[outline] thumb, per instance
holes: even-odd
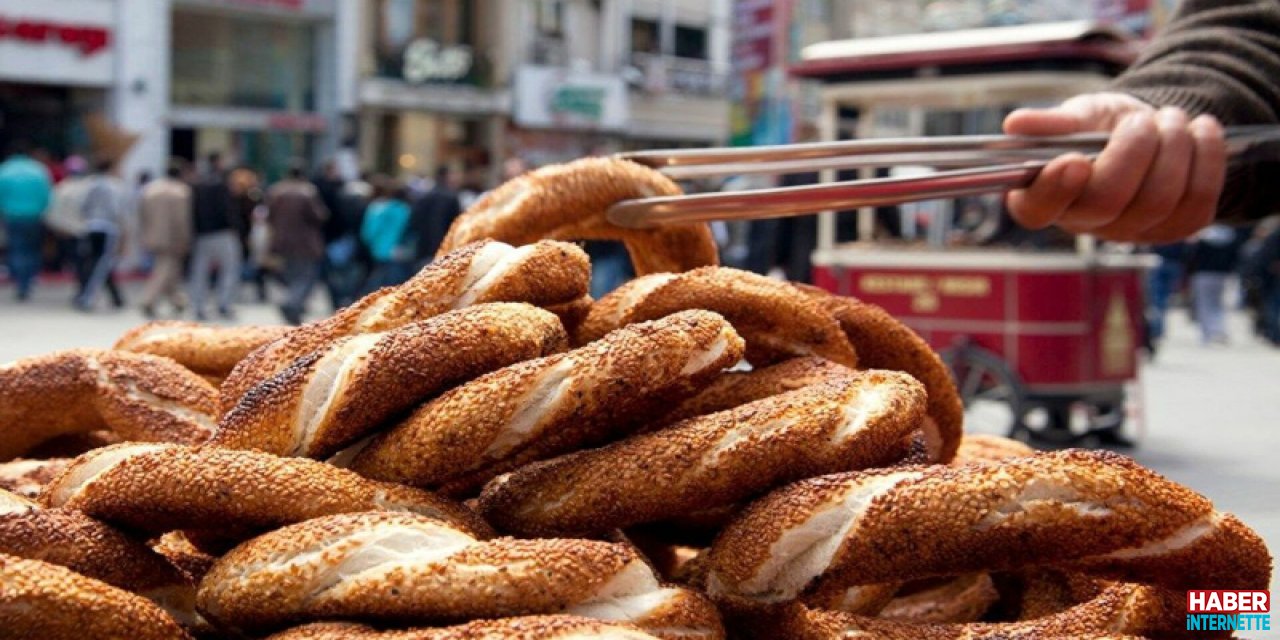
[[[1020,108],[1010,113],[1002,123],[1005,134],[1036,136],[1067,135],[1085,131],[1088,127],[1079,112],[1058,107],[1044,109]]]

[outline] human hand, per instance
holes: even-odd
[[[1131,96],[1119,93],[1099,93],[1076,96],[1051,109],[1018,109],[1004,119],[1004,132],[1019,135],[1063,135],[1094,131],[1111,131],[1111,140],[1093,162],[1080,153],[1069,153],[1052,160],[1029,187],[1008,193],[1007,206],[1016,221],[1032,230],[1054,225],[1073,233],[1091,233],[1105,240],[1146,243],[1165,243],[1184,239],[1213,221],[1225,178],[1226,148],[1222,126],[1212,116],[1202,115],[1191,120],[1181,109],[1166,107],[1159,110]]]

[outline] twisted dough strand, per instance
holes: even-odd
[[[934,462],[947,462],[953,458],[963,433],[964,407],[949,370],[938,355],[919,335],[878,306],[860,301],[851,297],[834,295],[809,285],[796,285],[832,314],[859,356],[859,367],[904,371],[924,384],[929,396],[928,416],[931,423],[925,430],[930,457]]]
[[[426,628],[382,631],[356,623],[312,623],[271,635],[267,640],[658,640],[671,640],[672,636],[651,635],[633,626],[568,615],[549,615],[483,620],[446,628]]]
[[[363,513],[326,516],[281,529],[244,543],[219,560],[203,580],[198,593],[198,607],[209,617],[235,629],[264,629],[311,620],[330,618],[406,623],[422,623],[560,612],[635,624],[707,630],[712,638],[720,623],[708,601],[693,592],[661,586],[649,567],[625,546],[589,540],[519,540],[507,538],[482,542],[445,522],[413,514],[393,513]]]
[[[100,519],[123,527],[157,534],[180,529],[212,529],[221,533],[238,534],[274,528],[329,514],[371,510],[403,510],[446,519],[478,536],[488,535],[489,527],[465,507],[418,489],[364,479],[352,472],[305,458],[283,458],[261,452],[172,445],[123,444],[94,451],[78,458],[60,477],[46,487],[43,499],[47,505],[79,510]]]
[[[358,454],[351,468],[365,476],[423,486],[447,485],[451,492],[472,490],[499,473],[516,466],[623,435],[709,382],[721,370],[741,360],[743,343],[726,320],[711,312],[689,310],[649,323],[628,325],[581,349],[511,365],[454,389],[419,409],[405,421],[380,435]]]
[[[0,461],[17,457],[41,442],[57,436],[109,428],[128,440],[191,443],[206,441],[213,431],[217,391],[194,373],[167,358],[116,351],[82,349],[59,352],[0,365]]]
[[[327,318],[298,327],[279,339],[255,351],[238,364],[222,386],[222,411],[227,412],[254,386],[282,371],[297,359],[324,348],[337,339],[369,333],[390,331],[468,306],[494,302],[525,302],[538,306],[564,305],[587,295],[590,278],[590,265],[586,254],[575,245],[552,241],[544,241],[518,247],[490,240],[480,240],[441,256],[403,284],[378,290]]]
[[[738,502],[790,481],[823,473],[885,464],[901,456],[902,441],[922,416],[925,400],[923,388],[913,378],[897,372],[858,372],[751,403],[724,412],[693,418],[653,433],[639,435],[599,449],[582,451],[524,467],[493,482],[484,489],[477,506],[483,515],[501,529],[525,535],[573,535],[590,534]]]
[[[683,273],[661,273],[635,279],[596,302],[575,337],[577,343],[594,340],[606,333],[626,324],[659,318],[685,309],[703,309],[718,312],[727,319],[746,341],[746,359],[754,365],[761,366],[798,356],[819,356],[850,367],[858,365],[857,355],[832,314],[816,301],[787,283],[749,272],[725,267],[706,267]]]
[[[179,321],[152,321],[131,329],[119,338],[113,348],[119,350],[167,357],[202,376],[220,380],[230,374],[234,367],[250,353],[262,346],[278,339],[290,331],[291,327],[279,325],[246,325],[230,327]]]
[[[658,172],[628,161],[612,158],[587,158],[564,164],[546,166],[504,183],[481,198],[454,221],[441,245],[440,252],[450,251],[485,237],[521,245],[547,237],[564,240],[617,240],[625,244],[637,275],[661,272],[678,272],[718,263],[718,251],[708,224],[664,225],[654,229],[636,230],[619,227],[608,222],[603,214],[616,202],[629,199],[680,194],[679,186]]]
[[[9,637],[49,640],[81,640],[88,638],[107,640],[189,640],[190,636],[165,612],[147,599],[59,566],[37,560],[23,559],[0,553],[0,631]]]
[[[1116,454],[1075,450],[1011,459],[1001,464],[973,464],[955,468],[934,466],[836,474],[798,482],[756,502],[722,532],[711,551],[708,591],[713,595],[773,602],[792,600],[811,588],[903,581],[931,576],[1048,565],[1089,571],[1099,575],[1175,588],[1264,588],[1270,577],[1270,556],[1260,539],[1231,516],[1215,512],[1208,500]]]
[[[63,471],[70,462],[71,458],[60,458],[44,460],[31,460],[18,458],[8,462],[0,463],[0,490],[8,491],[27,498],[34,498],[39,495],[43,488],[47,484]]]
[[[284,371],[254,388],[223,418],[212,443],[233,448],[254,448],[281,455],[326,458],[385,422],[450,387],[506,365],[554,353],[566,347],[567,338],[555,315],[524,303],[493,303],[467,307],[383,333],[370,333],[333,341],[327,348],[300,359]]]

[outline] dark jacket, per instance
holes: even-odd
[[[1227,125],[1280,124],[1280,0],[1184,0],[1166,30],[1147,47],[1138,61],[1112,84],[1113,89],[1124,91],[1156,106],[1179,106],[1194,115],[1208,112]],[[1229,169],[1225,188],[1219,204],[1219,218],[1224,220],[1261,218],[1280,208],[1280,159],[1264,162],[1233,162]]]
[[[410,230],[416,237],[416,259],[421,260],[429,260],[434,256],[449,228],[461,212],[461,205],[457,194],[443,185],[437,185],[421,197],[413,206],[410,225]]]
[[[241,230],[233,210],[233,200],[224,175],[211,173],[201,177],[192,186],[192,211],[194,219],[194,230],[197,235],[209,234],[229,230]]]
[[[313,185],[306,181],[286,179],[272,186],[267,192],[268,222],[271,233],[271,252],[286,259],[307,260],[320,260],[324,254],[323,225],[329,214]]]
[[[328,211],[335,214],[341,210],[341,197],[344,181],[319,176],[313,180],[313,184],[316,188],[320,199]],[[341,215],[331,215],[326,220],[323,231],[326,243],[333,242],[347,235],[355,232],[358,228],[347,227],[346,218]]]

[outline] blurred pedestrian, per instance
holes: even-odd
[[[239,166],[228,174],[228,187],[231,193],[233,218],[232,222],[239,238],[242,260],[240,279],[253,282],[259,303],[265,303],[268,299],[266,283],[267,279],[265,266],[257,260],[251,248],[252,244],[251,238],[255,217],[255,210],[261,205],[263,196],[261,181],[257,173],[251,167]]]
[[[416,237],[416,259],[418,263],[428,262],[433,258],[452,223],[462,211],[457,191],[460,186],[461,174],[446,164],[437,168],[435,182],[431,189],[421,196],[413,205],[410,225],[412,234]]]
[[[208,155],[205,171],[192,185],[192,204],[195,238],[193,246],[189,280],[190,300],[196,319],[202,321],[207,320],[206,303],[211,276],[216,268],[217,278],[217,312],[224,319],[234,319],[233,307],[240,278],[243,250],[233,208],[233,199],[224,170],[221,154],[215,152]]]
[[[1151,251],[1159,261],[1156,267],[1147,273],[1148,287],[1147,332],[1148,338],[1153,344],[1162,339],[1165,333],[1165,319],[1172,299],[1182,284],[1187,253],[1187,245],[1184,241],[1154,246]]]
[[[1227,344],[1225,293],[1227,281],[1237,267],[1239,246],[1234,228],[1223,224],[1214,224],[1200,231],[1189,249],[1187,270],[1190,275],[1190,284],[1196,318],[1201,330],[1201,340],[1203,344]]]
[[[305,179],[305,171],[300,163],[295,163],[288,171],[285,179],[270,187],[266,195],[267,218],[270,229],[271,252],[283,261],[282,274],[287,290],[286,300],[281,306],[282,316],[291,324],[301,324],[306,308],[306,302],[319,276],[324,253],[323,225],[330,214],[321,200],[316,187]]]
[[[52,194],[52,178],[44,165],[30,156],[26,142],[17,141],[9,157],[0,166],[0,216],[3,220],[8,241],[7,253],[9,273],[16,286],[15,294],[18,301],[28,300],[40,266],[41,220],[49,206]]]
[[[402,283],[408,278],[415,257],[416,243],[409,229],[410,210],[405,187],[388,176],[375,180],[375,197],[367,207],[360,229],[360,237],[375,263],[365,286],[366,292]]]
[[[356,267],[356,256],[359,244],[356,237],[360,227],[346,215],[343,198],[345,184],[339,172],[337,162],[329,159],[322,166],[321,173],[312,179],[320,198],[330,214],[324,224],[325,255],[322,267],[322,278],[329,297],[331,309],[335,311],[353,302],[360,285],[358,274],[352,274]]]
[[[51,206],[45,220],[45,225],[57,237],[57,267],[60,271],[66,266],[70,266],[72,273],[78,273],[79,263],[78,253],[80,244],[85,234],[83,212],[84,201],[90,184],[88,162],[81,156],[71,155],[64,162],[64,172],[66,177],[54,186]]]
[[[175,159],[170,162],[165,176],[148,184],[142,192],[139,208],[139,227],[142,246],[152,257],[151,272],[142,294],[141,309],[146,318],[156,317],[155,304],[161,296],[166,297],[177,313],[185,312],[186,300],[181,286],[183,263],[189,251],[194,233],[191,188],[183,180],[184,167],[180,160]]]
[[[96,162],[83,203],[83,213],[85,234],[81,244],[80,256],[82,260],[79,291],[73,305],[83,311],[91,311],[94,307],[99,293],[105,286],[114,308],[122,308],[125,302],[114,275],[115,266],[125,250],[125,235],[133,199],[130,187],[116,175],[114,160],[104,159]]]

